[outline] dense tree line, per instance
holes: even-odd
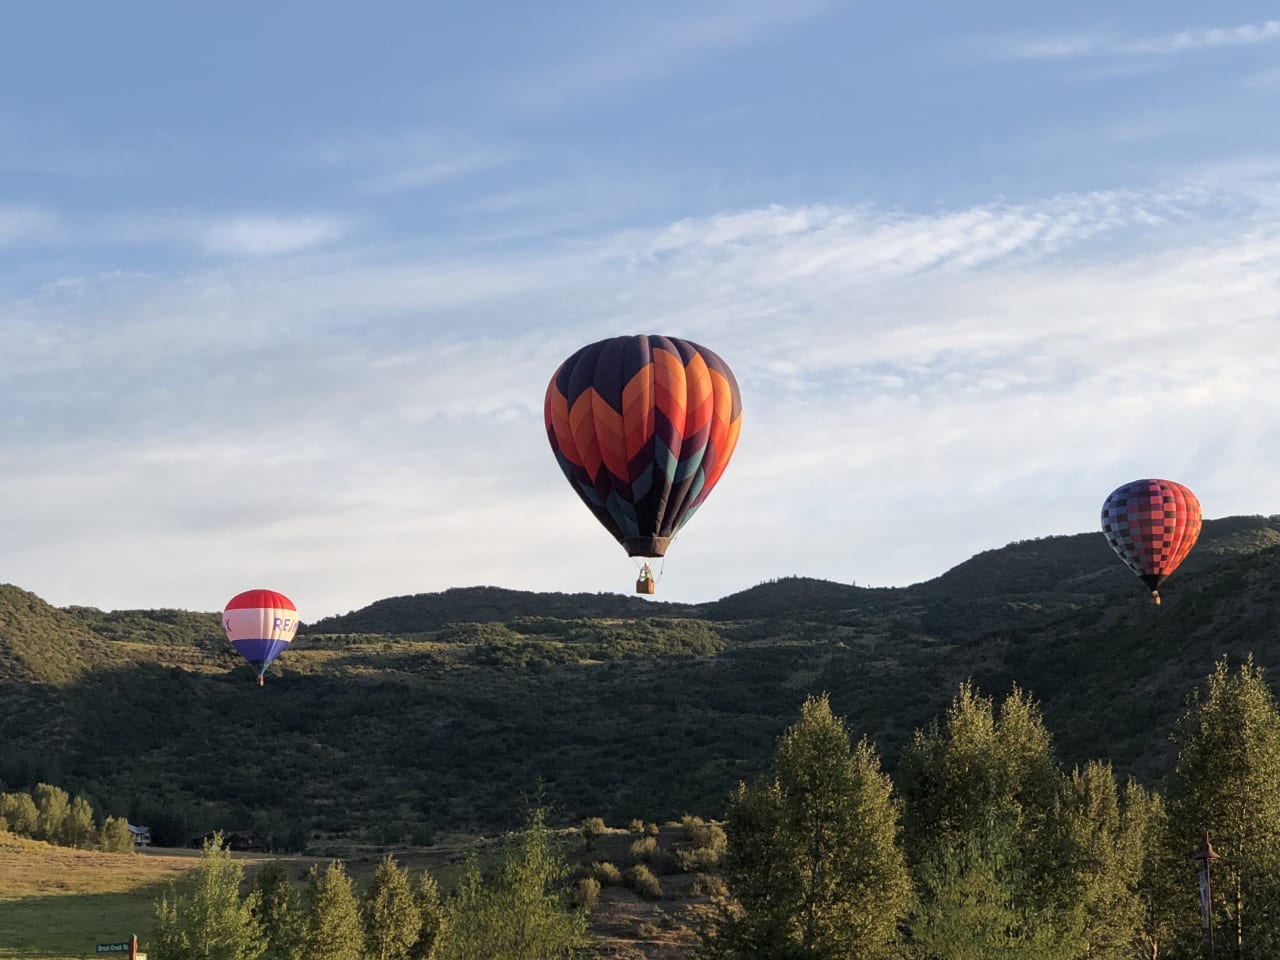
[[[825,698],[810,698],[777,746],[772,774],[734,793],[726,823],[729,845],[723,873],[729,892],[705,933],[702,955],[706,960],[880,958],[920,960],[1151,960],[1200,957],[1203,937],[1194,851],[1207,830],[1218,852],[1211,910],[1220,956],[1246,960],[1280,958],[1280,711],[1252,659],[1232,673],[1224,659],[1191,700],[1174,734],[1180,752],[1165,797],[1131,782],[1118,784],[1109,764],[1096,761],[1062,772],[1036,702],[1015,687],[1000,705],[964,684],[943,717],[915,733],[898,771],[897,796],[867,740],[855,745]]]
[[[340,860],[323,869],[311,868],[304,890],[297,890],[280,864],[269,864],[259,871],[249,892],[242,896],[243,869],[217,838],[206,844],[188,891],[180,894],[172,887],[156,905],[150,950],[158,960],[293,960],[323,956],[336,960],[477,960],[500,957],[506,960],[556,960],[573,956],[586,944],[586,908],[571,903],[565,887],[568,873],[539,809],[533,812],[515,844],[487,868],[472,857],[454,895],[443,901],[436,880],[425,869],[415,879],[388,854],[379,865],[368,888],[359,895]]]
[[[1190,699],[1174,733],[1177,765],[1159,792],[1118,780],[1109,763],[1095,760],[1063,770],[1036,701],[1015,686],[1001,702],[964,683],[941,716],[914,734],[892,779],[868,738],[854,741],[825,696],[806,699],[797,721],[777,740],[771,772],[734,791],[722,827],[686,816],[684,845],[674,853],[681,869],[720,870],[722,881],[702,931],[701,960],[987,960],[1190,960],[1201,955],[1203,937],[1194,851],[1207,830],[1218,852],[1211,908],[1219,955],[1239,960],[1280,958],[1280,711],[1260,669],[1249,659],[1233,671],[1224,658]],[[413,878],[388,856],[359,896],[340,862],[313,872],[300,892],[277,865],[262,869],[248,895],[240,896],[240,868],[216,844],[206,848],[192,892],[160,901],[153,944],[157,960],[204,958],[294,960],[322,954],[348,960],[517,960],[582,956],[588,911],[605,883],[625,882],[611,864],[592,864],[574,886],[539,809],[501,856],[486,864],[473,856],[455,890],[445,899],[427,871]],[[645,865],[657,848],[647,822],[636,819],[627,883],[638,895],[663,897],[660,881]],[[587,851],[607,831],[601,818],[590,817],[581,826]]]
[[[20,791],[0,793],[0,832],[6,832],[67,847],[125,853],[133,852],[132,835],[124,818],[108,816],[99,820],[91,803],[82,795],[70,796],[67,791],[46,783],[38,783],[31,793]]]

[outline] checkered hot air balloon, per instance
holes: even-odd
[[[292,600],[277,592],[263,589],[255,589],[238,594],[227,603],[223,613],[224,626],[228,639],[240,654],[257,669],[258,685],[262,686],[267,668],[288,647],[296,634],[299,619]]]
[[[723,474],[739,438],[743,410],[738,385],[728,365],[715,353],[693,342],[670,337],[637,335],[611,338],[582,347],[560,366],[547,387],[544,409],[547,434],[557,460],[571,486],[604,527],[634,557],[663,557],[671,540],[705,500]]]
[[[1199,501],[1192,491],[1179,483],[1158,479],[1140,479],[1119,487],[1107,497],[1102,509],[1102,529],[1110,544],[1121,559],[1139,576],[1149,589],[1154,603],[1161,603],[1157,588],[1163,579],[1173,572],[1194,546],[1200,532],[1202,519]]]

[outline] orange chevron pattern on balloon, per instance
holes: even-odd
[[[606,339],[580,348],[561,364],[547,387],[544,410],[548,438],[562,471],[585,504],[631,556],[664,557],[670,541],[706,499],[723,474],[738,441],[743,418],[739,387],[731,369],[716,353],[693,342],[672,337],[636,335]]]
[[[1202,522],[1201,509],[1198,499],[1190,489],[1176,482],[1158,479],[1141,479],[1122,485],[1107,496],[1102,509],[1102,529],[1114,551],[1148,585],[1155,603],[1160,603],[1158,587],[1165,577],[1172,573],[1192,549],[1200,533]]]

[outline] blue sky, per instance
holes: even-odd
[[[288,592],[309,619],[387,596],[481,583],[544,590],[625,590],[634,567],[580,505],[556,469],[541,428],[541,394],[554,367],[580,343],[645,331],[693,338],[716,349],[738,372],[746,410],[742,445],[718,490],[671,550],[658,595],[696,602],[790,573],[885,586],[930,578],[977,551],[1018,539],[1093,529],[1105,493],[1137,476],[1168,476],[1197,490],[1209,516],[1280,511],[1280,390],[1280,18],[1264,3],[1031,4],[740,0],[669,3],[270,4],[48,3],[15,6],[0,37],[0,559],[0,576],[58,603],[211,609],[251,585]]]

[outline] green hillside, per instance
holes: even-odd
[[[929,582],[905,588],[867,588],[788,577],[700,606],[655,604],[617,595],[533,594],[482,586],[380,601],[363,610],[311,624],[260,688],[221,636],[216,613],[55,609],[15,587],[0,588],[0,780],[15,788],[45,780],[88,795],[102,811],[152,825],[160,841],[177,842],[212,827],[264,829],[284,847],[313,847],[329,835],[415,842],[452,830],[492,831],[511,825],[538,784],[561,822],[599,814],[612,823],[720,812],[733,784],[760,769],[806,693],[829,690],[834,709],[876,740],[890,770],[910,732],[937,714],[966,677],[998,695],[1016,682],[1039,698],[1065,764],[1101,756],[1153,783],[1169,768],[1168,734],[1188,692],[1224,651],[1274,666],[1280,619],[1280,521],[1260,517],[1207,521],[1201,543],[1154,608],[1097,534],[1044,538],[985,552]]]
[[[450,624],[466,622],[479,623],[501,622],[522,617],[582,618],[611,618],[626,619],[671,613],[677,616],[689,616],[689,608],[679,604],[646,602],[638,597],[613,594],[589,594],[539,593],[485,586],[448,589],[439,593],[388,598],[344,615],[326,618],[301,628],[300,634],[366,633],[400,635],[435,630]]]

